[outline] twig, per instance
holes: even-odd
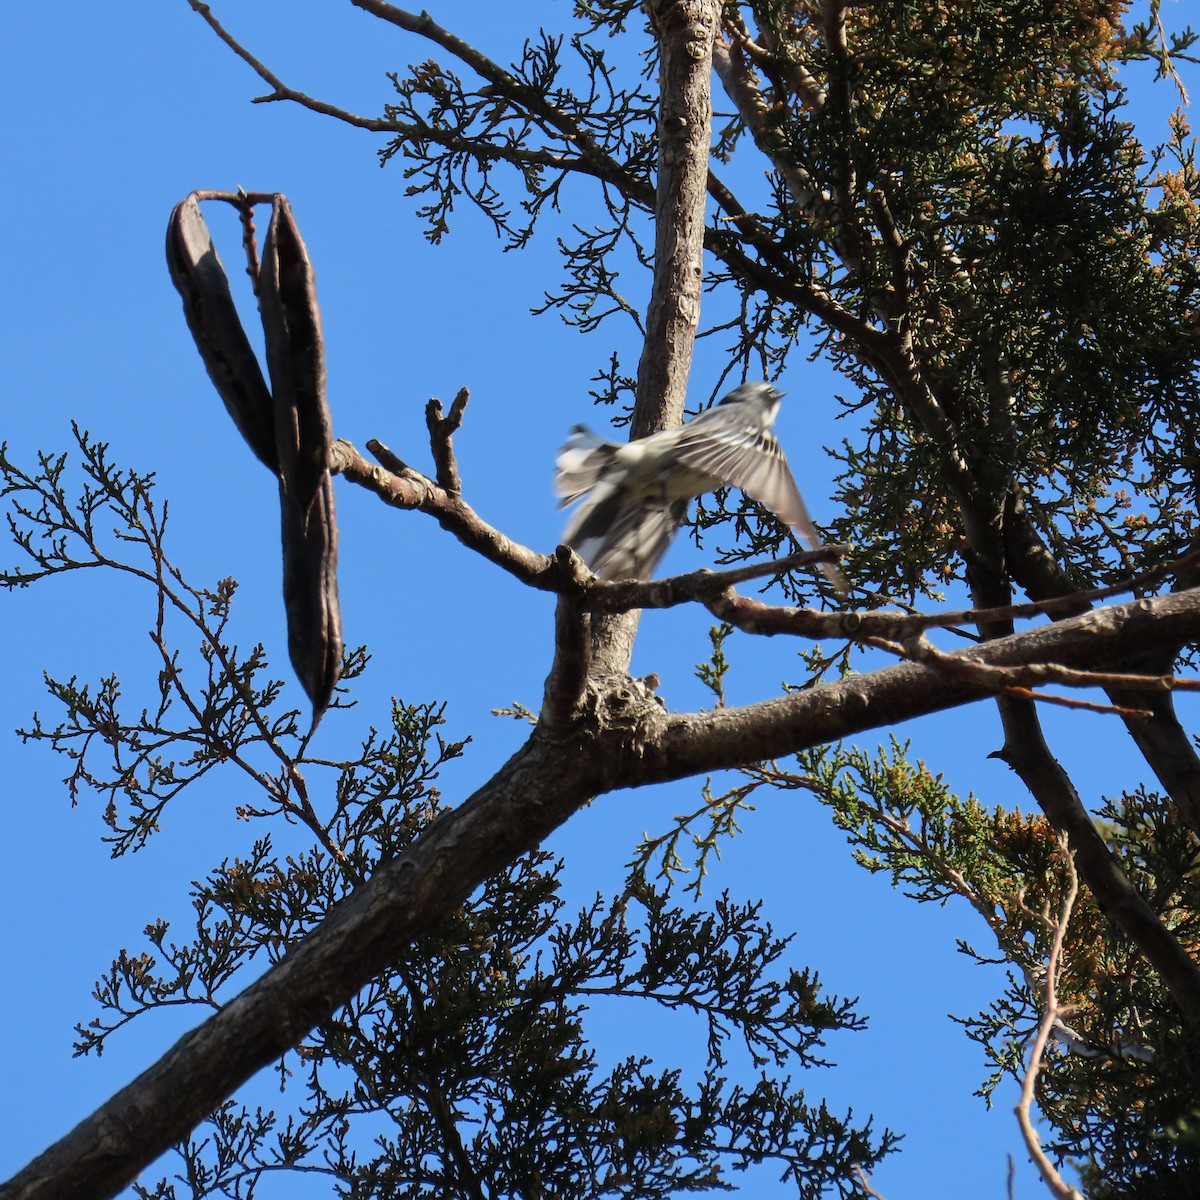
[[[369,439],[366,447],[387,471],[398,478],[429,482],[421,473],[410,467],[387,446],[376,439]],[[349,469],[343,469],[343,473],[354,482],[360,482]]]
[[[1056,991],[1056,979],[1066,932],[1078,891],[1078,878],[1074,862],[1074,854],[1067,848],[1065,836],[1062,843],[1067,866],[1068,887],[1060,911],[1046,968],[1043,1014],[1030,1056],[1029,1064],[1024,1077],[1020,1098],[1015,1110],[1019,1126],[1028,1151],[1043,1180],[1057,1200],[1083,1200],[1081,1192],[1064,1181],[1043,1150],[1037,1133],[1033,1126],[1030,1113],[1036,1081],[1051,1032],[1059,1013]]]
[[[1149,719],[1154,714],[1146,710],[1098,703],[1033,691],[1031,686],[1048,682],[1080,687],[1114,686],[1139,691],[1139,685],[1148,690],[1167,690],[1173,685],[1170,676],[1130,676],[1073,669],[1050,663],[1035,663],[1009,667],[987,665],[943,652],[932,645],[923,634],[897,648],[905,657],[931,665],[949,675],[974,678],[987,687],[1022,698],[1090,711]]]
[[[461,479],[458,471],[452,443],[453,435],[461,426],[463,415],[469,399],[469,390],[464,387],[457,394],[448,416],[444,416],[441,402],[435,398],[430,400],[426,409],[426,419],[430,437],[431,450],[435,464],[437,482],[451,497],[458,498],[461,494]]]
[[[864,1195],[875,1200],[885,1200],[882,1194],[872,1187],[869,1181],[869,1177],[865,1171],[861,1166],[856,1166],[856,1172],[859,1178],[859,1184],[863,1191]]]
[[[1158,61],[1158,77],[1169,77],[1177,87],[1182,103],[1186,107],[1189,103],[1188,92],[1175,66],[1168,48],[1168,36],[1161,18],[1161,0],[1151,0],[1151,16],[1159,39],[1159,49],[1156,56]]]

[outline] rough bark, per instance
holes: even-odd
[[[718,11],[715,0],[653,0],[648,9],[658,38],[660,58],[660,92],[658,176],[655,207],[655,271],[646,319],[646,334],[638,371],[637,403],[631,427],[631,437],[641,437],[678,424],[682,419],[695,335],[699,321],[711,122],[711,70]]]

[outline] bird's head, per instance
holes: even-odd
[[[758,407],[773,417],[784,393],[766,381],[748,381],[735,388],[718,402],[719,405],[732,405],[743,404]]]

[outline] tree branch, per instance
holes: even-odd
[[[457,499],[461,496],[461,482],[453,449],[453,434],[460,428],[469,397],[468,389],[462,388],[455,397],[448,416],[444,415],[440,400],[430,399],[426,409],[426,418],[435,465],[438,485],[452,498]]]
[[[719,10],[714,0],[654,0],[649,6],[650,19],[659,40],[661,105],[658,126],[659,150],[655,213],[654,277],[647,311],[646,334],[638,369],[637,400],[631,425],[631,438],[638,438],[681,423],[696,331],[698,326],[703,272],[704,220],[711,132],[711,80],[713,43]]]
[[[1078,890],[1078,876],[1069,850],[1066,855],[1068,870],[1068,890],[1063,900],[1059,917],[1055,925],[1051,949],[1047,958],[1044,988],[1043,1013],[1022,1084],[1021,1096],[1015,1110],[1023,1139],[1032,1160],[1056,1200],[1082,1200],[1082,1195],[1077,1189],[1066,1184],[1041,1147],[1041,1142],[1033,1126],[1030,1114],[1036,1081],[1047,1044],[1059,1013],[1056,990],[1056,983],[1064,941]]]
[[[1152,719],[1127,722],[1128,733],[1189,827],[1200,836],[1200,760],[1194,744],[1179,721],[1169,693],[1148,698],[1145,705],[1152,713]],[[1041,541],[1020,493],[1010,495],[1004,520],[1005,551],[1015,579],[1035,601],[1053,597],[1073,598],[1082,609],[1090,597],[1078,594],[1065,573]],[[1153,669],[1167,672],[1183,643],[1163,648],[1152,661]],[[1186,555],[1177,565],[1184,583],[1196,566],[1194,555]],[[1108,691],[1113,703],[1124,707],[1127,699],[1119,689]],[[1055,612],[1071,611],[1065,607]]]
[[[1200,968],[1132,884],[1102,837],[1066,773],[1047,746],[1031,702],[1002,694],[997,700],[1005,733],[1005,745],[995,755],[1015,769],[1055,829],[1066,835],[1078,869],[1102,910],[1129,938],[1159,974],[1183,1013],[1192,1025],[1200,1025]],[[1071,625],[1090,619],[1090,615],[1062,623]],[[1135,637],[1126,646],[1137,646]]]

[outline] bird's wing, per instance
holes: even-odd
[[[554,486],[561,507],[570,504],[591,490],[596,484],[619,448],[618,444],[605,440],[583,425],[576,425],[557,454]]]
[[[768,508],[779,518],[802,535],[812,549],[819,549],[823,543],[809,515],[781,445],[771,431],[752,421],[736,425],[697,418],[684,427],[676,447],[677,460],[682,464],[707,473],[727,485],[735,486]],[[838,592],[846,592],[845,580],[834,564],[824,563],[819,567]]]
[[[683,464],[711,475],[726,485],[736,486],[767,507],[786,523],[797,528],[817,546],[819,542],[781,446],[772,433],[758,424],[749,421],[739,425],[703,421],[699,418],[682,428],[676,447],[677,460]]]

